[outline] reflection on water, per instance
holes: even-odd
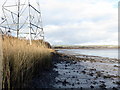
[[[99,56],[113,58],[118,58],[118,49],[61,49],[57,52],[67,53],[72,54],[83,54],[88,55]]]

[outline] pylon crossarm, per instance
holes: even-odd
[[[7,6],[3,6],[6,7],[10,7],[17,6],[19,5],[11,5]],[[20,6],[27,5],[25,4],[21,4]]]
[[[0,27],[11,30],[16,31],[18,30],[11,28],[3,26],[0,25]]]

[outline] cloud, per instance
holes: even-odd
[[[74,1],[74,0],[65,1],[61,0],[62,1],[58,0],[46,0],[48,1],[44,1],[43,5],[41,2],[41,8],[43,11],[43,18],[45,15],[46,20],[50,22],[49,24],[54,23],[56,21],[60,23],[63,21],[64,18],[65,23],[68,22],[66,23],[70,22],[74,22],[78,21],[78,22],[82,20],[93,20],[97,18],[98,20],[105,17],[109,17],[110,14],[112,14],[112,16],[116,15],[116,13],[117,9],[113,8],[113,3],[104,1],[98,1],[94,0],[90,1],[86,0],[78,0]],[[94,2],[94,3],[91,2],[95,1]]]
[[[78,23],[76,24],[61,25],[60,27],[60,25],[58,26],[54,25],[56,26],[50,25],[45,27],[45,33],[47,38],[50,38],[48,39],[51,43],[56,44],[57,44],[56,41],[56,40],[60,41],[59,44],[77,44],[89,42],[97,42],[101,41],[99,42],[104,41],[102,42],[110,41],[110,43],[106,42],[111,45],[111,41],[117,41],[118,33],[115,31],[109,32],[106,30],[104,30],[105,26],[104,27],[104,23],[100,26],[102,27],[98,27],[97,28],[98,23],[94,23],[84,22],[79,24]],[[96,27],[94,27],[95,25]]]
[[[49,42],[53,45],[63,45],[67,44],[67,45],[86,44],[118,44],[116,43],[118,40],[118,12],[117,8],[118,0],[40,0],[40,2],[42,14],[43,23],[45,35],[45,40]]]
[[[71,0],[65,0],[67,1],[59,0],[48,0],[46,1],[40,0],[44,2],[44,4],[41,3],[41,6],[43,10],[44,26],[45,33],[46,39],[47,40],[53,44],[83,44],[87,43],[96,44],[94,43],[103,44],[117,44],[118,36],[118,28],[117,30],[118,24],[118,15],[117,8],[114,6],[117,5],[117,1],[113,1],[115,2],[109,0],[103,1],[105,0],[75,0],[77,1]],[[55,41],[57,40],[58,42]],[[98,43],[99,42],[101,43]]]

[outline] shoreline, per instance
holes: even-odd
[[[51,48],[56,49],[119,49],[120,47],[120,46],[114,45],[116,46],[112,45],[114,46],[110,45],[90,45],[86,46],[54,46]]]
[[[56,51],[56,54],[60,54],[58,55],[65,57],[66,59],[77,60],[86,61],[99,62],[104,62],[104,64],[106,60],[110,60],[107,62],[118,63],[118,60],[120,59],[114,58],[105,57],[99,56],[89,55],[83,54],[71,55],[72,54],[59,53]]]
[[[41,72],[33,79],[32,84],[29,85],[34,87],[33,88],[68,88],[90,88],[88,89],[95,88],[101,88],[99,89],[112,88],[117,89],[120,82],[118,80],[120,77],[119,75],[113,74],[111,74],[115,72],[116,73],[118,72],[117,69],[119,66],[115,64],[115,65],[113,64],[118,62],[115,60],[112,61],[112,59],[106,60],[105,63],[103,59],[103,61],[99,61],[98,58],[102,58],[101,57],[97,57],[97,59],[89,59],[88,56],[86,59],[86,56],[82,56],[85,58],[76,57],[75,55],[71,55],[59,53],[55,52],[54,54],[53,52],[52,65],[51,69]],[[112,73],[111,72],[109,71],[112,71]]]
[[[100,59],[108,59],[113,60],[111,59],[118,61],[119,57],[118,56],[119,51],[120,50],[116,49],[111,48],[113,49],[107,49],[109,48],[104,49],[98,48],[100,49],[55,49],[55,51],[59,53],[63,53],[67,55],[71,55],[74,56],[72,55],[79,57],[85,56],[83,57],[86,58],[84,57],[89,58],[87,57],[92,58],[96,58],[94,57],[98,58],[97,57]]]

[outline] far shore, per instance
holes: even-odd
[[[66,46],[62,45],[64,46],[51,46],[55,49],[116,49],[120,48],[120,46],[114,45],[94,45],[80,46],[76,46],[78,45],[72,46]]]

